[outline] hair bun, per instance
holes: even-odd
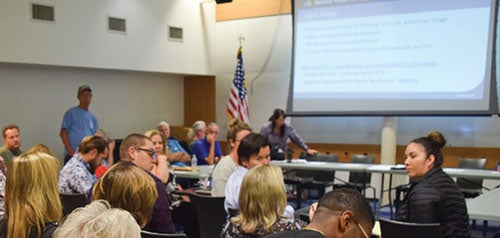
[[[428,133],[427,137],[432,140],[436,143],[440,145],[441,149],[442,148],[446,145],[446,140],[442,133],[438,131],[432,131]]]

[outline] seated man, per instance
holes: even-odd
[[[319,204],[315,205],[311,205],[311,210],[310,214],[311,220],[310,224],[302,230],[291,231],[287,231],[266,236],[268,238],[282,238],[295,237],[293,238],[310,237],[324,238],[327,237],[337,237],[356,238],[361,237],[370,238],[374,224],[374,217],[370,207],[362,194],[355,190],[347,188],[340,188],[327,193],[319,200]]]
[[[7,166],[13,158],[18,156],[22,154],[22,152],[20,149],[21,144],[21,140],[20,136],[19,129],[15,124],[11,124],[7,125],[2,128],[2,132],[4,140],[4,144],[0,149],[0,157],[2,157],[4,161],[5,166]]]
[[[193,155],[196,155],[197,159],[198,165],[210,165],[218,162],[222,155],[222,151],[219,142],[217,141],[218,131],[218,126],[214,123],[210,123],[207,128],[207,132],[204,138],[197,140],[192,146],[192,151]]]
[[[188,163],[190,162],[190,157],[188,152],[180,145],[179,141],[174,138],[170,136],[170,128],[168,123],[164,121],[161,122],[157,124],[157,130],[161,132],[164,136],[167,156],[172,165],[180,166],[184,166]]]
[[[172,219],[168,194],[165,189],[165,186],[159,178],[151,173],[151,172],[156,165],[156,155],[153,148],[153,144],[149,138],[140,134],[130,134],[122,142],[120,148],[120,154],[121,160],[130,161],[143,170],[154,179],[156,188],[158,193],[158,196],[153,207],[152,217],[150,222],[143,227],[143,230],[163,233],[175,233],[175,228]]]
[[[58,185],[60,193],[79,193],[89,195],[89,192],[92,186],[96,181],[95,172],[96,168],[100,166],[102,162],[108,155],[109,151],[108,146],[108,142],[98,136],[90,136],[84,138],[78,148],[78,153],[75,153],[72,158],[68,161],[60,171]]]
[[[238,147],[238,166],[237,168],[228,179],[225,190],[225,200],[224,205],[226,212],[232,216],[238,213],[239,207],[239,194],[242,181],[245,174],[251,169],[259,165],[270,163],[270,147],[266,137],[256,133],[250,133],[242,139]]]

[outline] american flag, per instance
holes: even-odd
[[[228,116],[232,119],[237,118],[248,124],[249,124],[248,100],[246,88],[244,74],[245,76],[242,54],[242,47],[240,46],[237,56],[238,61],[236,70],[229,97],[229,101],[226,109]]]

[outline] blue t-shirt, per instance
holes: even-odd
[[[68,110],[64,115],[62,123],[61,128],[65,128],[70,142],[71,146],[75,151],[79,145],[84,137],[92,135],[96,132],[99,127],[97,119],[94,114],[89,111],[81,109],[81,108],[77,106]],[[64,153],[67,154],[66,148]]]
[[[206,136],[202,139],[198,140],[193,144],[191,149],[193,155],[196,155],[197,159],[197,164],[200,165],[207,165],[205,158],[209,156],[208,155],[210,147],[210,143],[206,140]],[[222,151],[220,145],[218,141],[214,141],[214,157],[221,157],[222,155]]]
[[[186,154],[188,154],[185,150],[176,139],[170,138],[169,137],[168,144],[168,149],[173,153],[175,153],[180,151]]]

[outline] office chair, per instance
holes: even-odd
[[[219,237],[223,226],[226,221],[227,215],[224,209],[224,203],[225,197],[212,197],[209,195],[204,195],[193,193],[189,194],[191,203],[195,208],[199,224],[201,238],[208,238]]]
[[[334,188],[342,187],[346,187],[355,189],[359,191],[364,194],[367,188],[371,188],[373,191],[373,201],[376,201],[376,191],[375,187],[371,186],[371,173],[359,172],[349,172],[349,176],[347,184],[334,184]],[[375,156],[371,155],[361,154],[352,154],[352,163],[373,164],[375,163]]]
[[[439,223],[427,223],[423,224],[417,223],[410,223],[380,218],[379,223],[380,223],[381,235],[384,238],[402,238],[400,237],[408,238],[423,238],[421,237],[430,238],[439,238],[440,236],[439,227]]]
[[[456,182],[457,185],[461,191],[465,198],[472,198],[476,197],[482,193],[483,185],[483,178],[465,178],[457,177]],[[458,163],[459,161],[459,168],[478,169],[485,169],[487,158],[468,158],[460,157]]]
[[[83,207],[88,204],[87,198],[86,198],[85,194],[73,194],[59,193],[63,209],[63,216],[69,215],[73,210],[79,207]]]
[[[325,171],[303,170],[294,170],[292,175],[287,177],[284,183],[296,185],[296,209],[299,209],[301,207],[302,197],[305,193],[304,191],[309,191],[308,198],[319,199],[324,194],[326,187],[333,187],[334,183],[335,175],[335,171]],[[339,157],[338,154],[322,154],[318,153],[311,155],[301,151],[299,158],[309,161],[333,162],[337,162]]]
[[[181,238],[185,238],[189,237],[185,234],[183,233],[176,233],[172,234],[166,233],[160,233],[147,231],[141,230],[141,238],[148,238],[165,237],[174,237]]]

